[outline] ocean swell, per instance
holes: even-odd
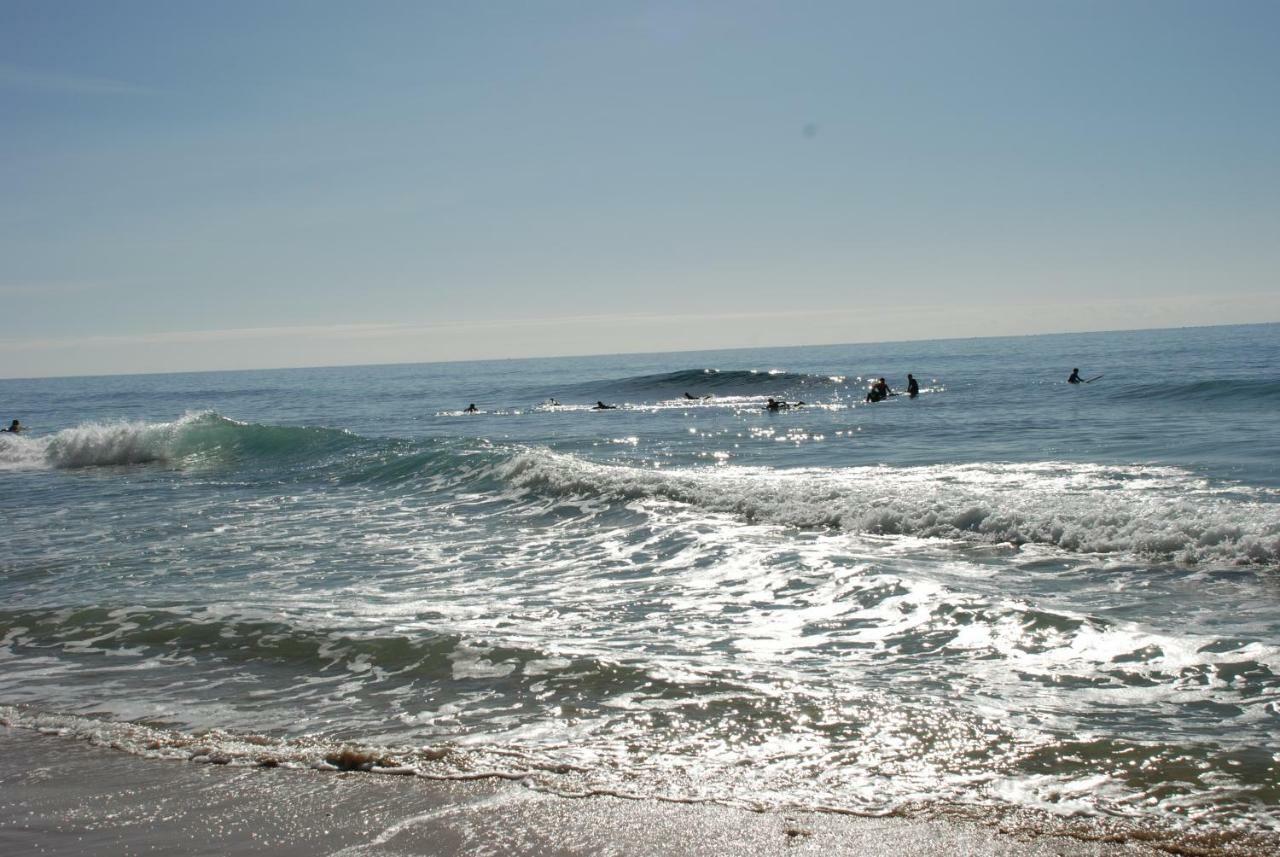
[[[833,389],[845,383],[845,377],[786,372],[782,370],[740,370],[687,369],[671,372],[604,380],[579,385],[570,392],[587,396],[606,396],[619,397],[636,396],[665,398],[682,395],[687,392],[694,396],[736,394],[763,394],[769,392],[795,391],[812,388],[821,389]]]

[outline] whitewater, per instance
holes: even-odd
[[[0,381],[0,420],[22,419],[29,433],[0,436],[0,596],[0,719],[9,725],[104,744],[143,757],[462,779],[502,777],[542,791],[877,815],[979,818],[1063,833],[1102,823],[1178,849],[1209,842],[1223,853],[1268,853],[1280,840],[1280,589],[1280,325],[479,363]],[[922,395],[864,402],[871,378],[902,388],[911,371]],[[762,407],[770,396],[795,406],[773,414]],[[1073,366],[1098,383],[1066,385]]]

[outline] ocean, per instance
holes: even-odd
[[[27,424],[27,434],[0,436],[0,721],[147,757],[455,778],[502,777],[541,791],[879,815],[992,819],[1033,830],[1139,830],[1148,841],[1268,850],[1280,828],[1280,324],[1234,327],[536,360],[0,381],[0,419]],[[921,394],[865,403],[868,378],[903,389],[912,372]],[[768,396],[806,404],[776,413],[763,408]],[[1073,367],[1094,383],[1067,385]]]

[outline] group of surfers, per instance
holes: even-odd
[[[885,378],[882,377],[872,383],[864,401],[872,403],[878,402],[891,395],[895,395],[888,385]],[[770,413],[804,406],[806,402],[800,401],[793,403],[769,397],[762,408]],[[907,377],[907,395],[914,400],[919,394],[919,384],[910,372]],[[686,391],[682,394],[685,400],[704,402],[713,398],[714,394],[695,395]],[[590,408],[597,411],[618,409],[618,405],[604,403],[601,399]],[[481,413],[473,402],[461,412],[465,414]],[[557,407],[561,404],[553,397],[542,404],[547,407]]]
[[[870,403],[874,403],[896,394],[891,390],[884,377],[880,377],[870,387],[864,401]],[[771,412],[776,412],[806,405],[803,401],[791,403],[769,397],[762,409]],[[912,374],[908,373],[906,394],[913,399],[919,395],[919,384]],[[1099,375],[1087,380],[1080,378],[1078,367],[1073,369],[1067,383],[1074,384],[1089,383],[1103,376]],[[0,429],[0,433],[18,434],[25,430],[18,419],[14,419],[8,429]],[[706,401],[713,398],[713,394],[697,396],[687,392],[683,393],[684,399],[692,401]],[[617,405],[607,404],[599,399],[591,410],[611,410],[618,409]],[[481,413],[474,403],[470,403],[462,412],[469,414]],[[550,398],[544,404],[551,407],[561,406],[557,400]]]
[[[890,388],[885,378],[881,377],[872,384],[865,398],[865,402],[872,403],[879,402],[892,395],[896,395]],[[919,387],[918,382],[910,372],[907,377],[907,395],[913,399],[919,396]]]
[[[885,378],[881,377],[870,386],[864,402],[875,403],[895,394],[890,388]],[[771,412],[776,412],[806,405],[803,401],[791,403],[769,397],[762,409]],[[919,395],[919,384],[912,374],[908,373],[906,394],[913,399]],[[1086,380],[1080,377],[1078,368],[1073,368],[1067,383],[1074,384],[1089,383],[1101,377],[1101,375]],[[0,429],[0,433],[18,434],[25,430],[18,419],[14,419],[8,428]],[[683,393],[684,399],[692,401],[706,401],[713,398],[713,394],[697,396],[687,392]],[[607,404],[599,399],[591,410],[611,410],[618,409],[617,405]],[[467,414],[481,413],[474,402],[462,411]],[[551,407],[561,406],[557,400],[550,398],[544,404]]]

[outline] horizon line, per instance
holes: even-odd
[[[602,357],[713,353],[735,351],[851,346],[886,345],[916,342],[952,342],[957,341],[1015,339],[1108,333],[1128,333],[1280,325],[1280,320],[1271,321],[1158,327],[1108,328],[984,336],[926,337],[882,340],[857,340],[838,342],[763,346],[749,345],[719,348],[697,348],[660,351],[632,351],[577,353],[544,356],[471,358],[451,360],[405,361],[274,366],[233,369],[221,368],[171,371],[108,373],[81,373],[61,375],[0,377],[0,381],[33,381],[96,378],[218,374],[246,372],[272,372],[395,366],[426,366],[515,361],[542,361]],[[343,327],[371,327],[375,325],[349,325]],[[377,325],[394,328],[399,325]]]

